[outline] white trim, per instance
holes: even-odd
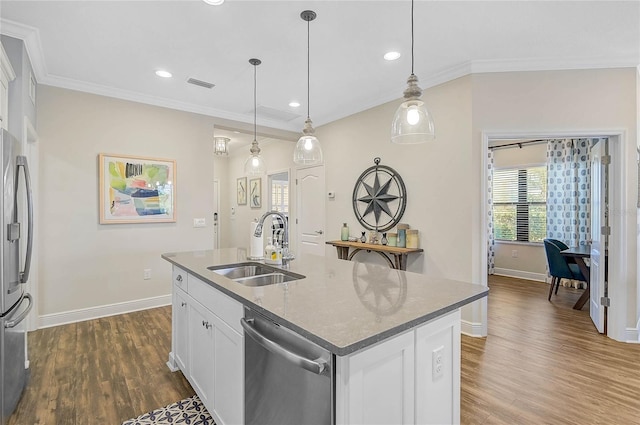
[[[628,327],[630,328],[626,328],[624,341],[628,343],[640,343],[640,328],[634,328]]]
[[[628,141],[626,129],[611,129],[544,131],[523,131],[509,132],[486,130],[482,130],[483,154],[484,166],[480,177],[483,182],[487,180],[486,165],[486,153],[489,139],[512,139],[525,138],[540,139],[594,137],[608,137],[611,142],[610,147],[610,154],[612,158],[610,173],[610,224],[612,233],[609,248],[609,282],[621,282],[621,285],[609,285],[609,297],[611,301],[611,306],[608,310],[608,337],[620,341],[628,341],[626,321],[627,309],[626,303],[628,290],[626,271],[629,265],[625,253],[625,244],[631,233],[627,228],[625,220],[626,203],[626,164],[626,148]],[[486,229],[487,224],[486,220],[487,210],[485,197],[480,209],[482,228]],[[486,254],[487,237],[486,232],[482,232],[481,244]]]
[[[37,28],[29,26],[5,19],[0,19],[0,34],[19,39],[24,41],[25,47],[37,81],[39,82],[48,76],[45,59],[43,52],[39,31]]]
[[[546,281],[546,274],[530,272],[518,270],[499,268],[494,268],[494,274],[497,275],[516,278],[535,281],[544,282]]]
[[[58,313],[48,314],[40,316],[39,321],[39,328],[44,328],[89,320],[116,315],[142,310],[171,305],[172,298],[171,294],[143,299],[81,309]]]
[[[478,323],[470,322],[466,320],[461,320],[461,333],[473,337],[482,337],[486,336],[486,332],[483,332],[484,327],[482,323]]]

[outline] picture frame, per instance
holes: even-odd
[[[261,184],[262,178],[250,179],[249,190],[249,200],[251,208],[261,208]]]
[[[99,189],[99,224],[144,223],[176,222],[176,160],[147,157],[100,153],[98,157]]]
[[[245,177],[240,177],[242,178],[237,178],[237,205],[246,205],[247,203],[247,178]]]

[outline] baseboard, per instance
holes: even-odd
[[[484,336],[482,323],[476,322],[470,322],[465,320],[461,320],[461,333],[469,336],[476,337],[482,337]]]
[[[517,270],[500,268],[494,268],[494,274],[503,276],[516,278],[535,281],[546,282],[546,274],[529,272]]]
[[[44,315],[40,316],[38,322],[39,328],[45,328],[84,321],[126,313],[153,308],[171,304],[172,298],[171,294],[143,299],[88,308]]]
[[[624,341],[628,342],[629,343],[640,343],[640,322],[639,320],[637,328],[626,328],[625,330],[625,334]]]

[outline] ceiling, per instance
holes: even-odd
[[[307,23],[300,18],[300,11],[313,9],[319,17],[310,23],[310,114],[315,127],[400,97],[411,69],[410,2],[406,0],[384,1],[253,1],[227,0],[222,6],[210,6],[200,0],[166,1],[2,1],[0,7],[1,33],[24,40],[39,84],[57,86],[214,116],[232,122],[253,123],[253,68],[247,60],[254,57],[263,61],[257,68],[258,125],[296,132],[302,129],[307,107]],[[415,1],[415,71],[424,89],[470,73],[530,70],[624,67],[640,64],[640,2],[590,1]],[[185,82],[190,77],[216,84],[213,89],[205,89]],[[383,60],[384,52],[398,50],[402,58],[392,62]],[[172,79],[162,79],[153,74],[158,68],[173,72]],[[303,104],[298,109],[287,106],[293,99]]]

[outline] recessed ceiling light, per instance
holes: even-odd
[[[296,108],[300,106],[300,103],[295,101],[293,101],[289,103],[289,106],[292,107]]]
[[[171,78],[172,76],[173,75],[169,72],[165,70],[158,70],[154,72],[158,76],[164,78]]]
[[[224,0],[202,0],[206,3],[210,5],[216,5],[214,6],[220,5],[224,3]]]
[[[384,59],[388,61],[398,60],[397,59],[402,55],[398,52],[394,51],[391,51],[384,54]]]

